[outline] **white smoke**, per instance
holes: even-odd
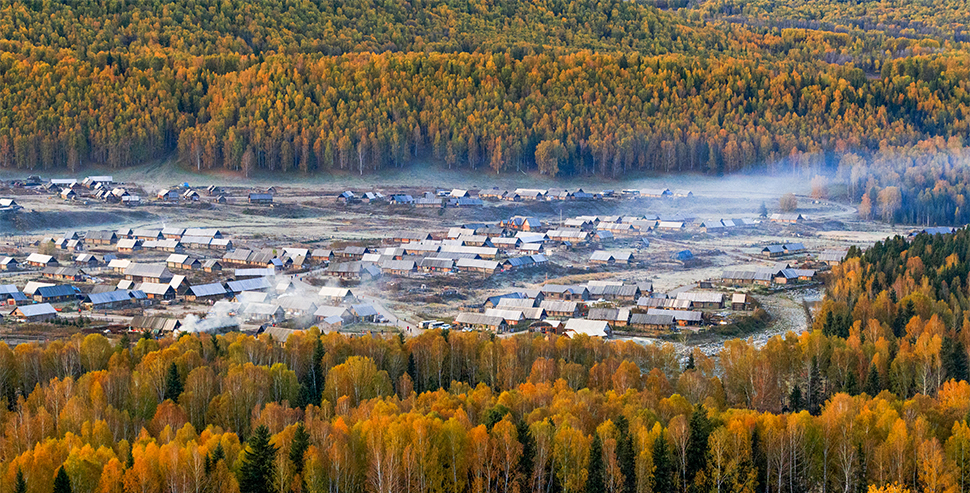
[[[211,313],[204,318],[200,319],[197,315],[191,314],[186,317],[182,322],[180,330],[182,332],[196,333],[216,331],[222,329],[226,329],[239,326],[239,321],[237,317],[220,314]]]

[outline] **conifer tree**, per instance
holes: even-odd
[[[18,467],[14,487],[14,493],[27,493],[27,484],[25,479],[23,473],[22,469]]]
[[[289,459],[293,465],[295,474],[302,474],[304,463],[304,456],[310,445],[310,436],[302,422],[297,425],[291,444],[289,454]]]
[[[172,362],[168,369],[166,380],[166,388],[164,396],[165,399],[170,399],[174,402],[177,402],[183,390],[183,386],[178,368],[175,362]]]
[[[604,467],[602,455],[602,442],[599,434],[594,432],[589,454],[588,477],[587,475],[586,493],[601,493],[605,492],[604,483]]]
[[[53,493],[72,493],[72,488],[69,476],[67,474],[65,469],[62,465],[56,474],[53,485]]]
[[[653,446],[653,461],[654,465],[653,486],[652,491],[659,492],[674,492],[676,487],[674,480],[675,474],[675,467],[674,462],[668,442],[665,435],[662,434],[655,439]]]
[[[278,449],[270,443],[270,433],[266,425],[260,425],[254,431],[248,442],[238,474],[240,493],[268,493],[272,491],[274,467],[274,460]]]

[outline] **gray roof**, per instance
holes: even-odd
[[[574,312],[577,307],[577,303],[572,301],[565,301],[545,300],[540,303],[539,306],[549,312]]]
[[[86,296],[87,301],[96,305],[100,304],[120,302],[123,301],[130,301],[131,298],[127,290],[117,290],[98,293],[93,293]]]
[[[228,289],[233,292],[236,293],[249,290],[259,290],[271,288],[271,284],[268,278],[262,277],[258,277],[256,278],[241,280],[231,281],[226,284]]]
[[[326,318],[334,316],[342,317],[346,315],[349,315],[347,307],[333,306],[325,306],[327,305],[318,307],[314,313],[316,317]]]
[[[48,303],[42,303],[38,304],[20,306],[18,308],[24,316],[29,317],[51,314],[56,314],[56,310]]]
[[[196,285],[189,287],[189,293],[195,296],[201,297],[221,295],[225,295],[227,292],[224,286],[220,283],[209,283],[211,284]]]
[[[631,316],[630,323],[632,325],[674,325],[674,317],[670,314],[654,314],[636,313]]]
[[[649,308],[647,313],[653,315],[671,315],[675,320],[696,321],[702,321],[702,312],[696,311],[672,310],[666,310],[653,308]]]
[[[57,285],[53,286],[45,286],[37,288],[34,294],[38,294],[45,298],[52,297],[73,296],[77,294],[77,290],[73,286],[67,285]]]
[[[502,317],[492,316],[477,313],[467,312],[462,312],[455,318],[455,322],[459,324],[494,326],[501,326],[505,321]]]
[[[379,315],[378,311],[372,306],[368,304],[360,304],[356,305],[352,305],[351,309],[358,317],[362,317],[375,316]]]
[[[167,294],[171,290],[175,290],[170,284],[162,283],[154,283],[146,282],[139,285],[138,289],[148,294],[163,295]]]
[[[149,264],[141,264],[133,263],[126,268],[124,274],[127,276],[131,276],[155,278],[161,278],[172,277],[172,275],[165,265]]]
[[[591,320],[620,321],[627,321],[630,317],[630,313],[629,309],[605,308],[591,308],[586,319]]]

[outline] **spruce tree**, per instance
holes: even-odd
[[[871,364],[867,376],[863,391],[871,397],[874,397],[881,392],[880,376],[877,368],[875,364]]]
[[[27,484],[23,474],[22,469],[18,467],[15,482],[14,489],[14,493],[27,493]]]
[[[790,393],[789,398],[789,407],[791,412],[797,412],[801,410],[803,405],[802,400],[802,396],[801,389],[799,385],[794,385]]]
[[[523,446],[521,457],[518,466],[519,475],[524,487],[520,491],[528,491],[527,486],[532,478],[536,449],[536,443],[528,427],[522,420],[516,423],[518,438]]]
[[[708,417],[707,409],[698,404],[694,410],[689,420],[690,436],[687,449],[686,474],[688,482],[692,484],[695,475],[706,468],[707,459],[708,439],[713,427]]]
[[[409,353],[407,367],[406,372],[411,378],[414,385],[414,390],[419,394],[424,391],[424,383],[417,378],[417,374],[416,363],[414,358],[413,353]]]
[[[617,459],[624,478],[622,493],[635,493],[637,483],[635,469],[635,453],[633,447],[632,437],[629,432],[629,426],[625,417],[621,414],[616,421],[616,425],[619,432],[619,436],[617,446]]]
[[[756,492],[763,493],[767,491],[767,462],[761,441],[760,434],[757,427],[752,430],[751,443],[751,466],[755,469],[756,475]]]
[[[165,399],[170,399],[174,402],[177,402],[179,397],[183,391],[183,386],[178,368],[175,362],[172,362],[169,367],[166,379],[166,388],[164,396]]]
[[[820,411],[822,403],[821,373],[818,363],[817,357],[813,355],[809,378],[808,407],[808,411],[813,415],[817,416]]]
[[[53,493],[72,493],[72,488],[69,476],[67,474],[63,466],[61,466],[56,474],[53,485]]]
[[[302,422],[297,425],[291,444],[289,454],[289,459],[293,465],[295,474],[302,474],[304,463],[304,456],[310,445],[310,436]]]
[[[654,467],[653,486],[652,491],[657,492],[674,492],[676,486],[674,481],[675,473],[675,468],[669,445],[665,436],[662,434],[654,440],[653,449],[653,457]]]
[[[964,344],[959,340],[946,336],[943,340],[941,351],[942,354],[943,364],[947,379],[966,380],[970,377],[968,374],[968,360]]]
[[[313,362],[311,366],[312,377],[311,382],[311,389],[315,404],[319,404],[321,400],[324,386],[324,380],[322,366],[322,360],[325,355],[325,350],[321,340],[318,336],[315,342],[313,357]]]
[[[593,439],[590,450],[589,457],[588,473],[586,487],[587,493],[601,493],[605,492],[604,472],[604,465],[602,457],[602,442],[600,436],[594,432]]]
[[[238,474],[240,493],[270,493],[273,489],[274,460],[278,449],[270,443],[270,433],[266,425],[260,425],[254,431],[248,442]]]
[[[850,369],[847,375],[845,383],[843,387],[843,391],[847,394],[854,396],[859,394],[858,384],[856,375],[854,371]]]

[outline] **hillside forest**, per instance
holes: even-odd
[[[970,489],[970,385],[967,381],[970,339],[970,230],[955,235],[891,239],[864,252],[853,250],[832,275],[811,332],[774,337],[760,348],[747,340],[730,340],[715,361],[697,350],[684,359],[669,345],[644,346],[633,342],[523,334],[500,339],[482,332],[429,331],[415,337],[322,335],[315,329],[294,334],[283,344],[268,336],[187,334],[176,337],[109,340],[100,334],[80,335],[65,341],[0,347],[0,491],[7,492],[311,492],[705,492],[888,491],[963,492]]]

